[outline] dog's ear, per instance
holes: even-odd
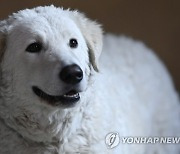
[[[100,25],[94,21],[92,21],[85,17],[85,15],[76,11],[74,11],[70,12],[74,15],[72,15],[73,19],[79,28],[83,35],[85,39],[88,46],[89,51],[89,55],[90,61],[94,69],[94,70],[98,72],[98,60],[102,50],[102,48],[103,42],[102,44],[103,33]]]

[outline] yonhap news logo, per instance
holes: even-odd
[[[180,144],[180,137],[167,137],[169,136],[165,137],[149,136],[148,137],[140,136],[134,137],[136,136],[128,136],[124,137],[119,135],[119,133],[115,132],[110,132],[112,133],[108,133],[105,138],[105,143],[107,146],[107,147],[111,149],[114,148],[120,144]]]
[[[107,147],[111,149],[117,146],[120,142],[120,138],[118,133],[117,132],[114,132],[107,134],[105,140],[105,144],[106,142]]]

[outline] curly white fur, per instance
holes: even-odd
[[[105,142],[105,136],[110,132],[117,132],[122,136],[180,136],[180,108],[179,100],[170,77],[165,67],[149,48],[142,43],[122,36],[105,35],[103,41],[104,45],[102,49],[102,32],[100,26],[77,11],[64,10],[53,6],[47,6],[24,10],[14,14],[6,20],[0,22],[0,77],[0,154],[74,154],[72,153],[105,154],[179,154],[179,146],[166,144],[119,144],[115,149],[107,149]],[[66,108],[50,106],[36,96],[32,91],[31,86],[37,84],[50,94],[62,94],[65,86],[63,82],[59,81],[57,75],[64,64],[71,64],[72,62],[78,64],[82,68],[85,75],[80,85],[81,93],[80,91],[81,100],[72,108]],[[27,45],[35,41],[43,42],[44,50],[41,54],[30,54],[25,51]],[[76,50],[71,50],[67,45],[67,40],[74,36],[78,38],[79,46]],[[101,51],[103,51],[98,64],[98,62]]]

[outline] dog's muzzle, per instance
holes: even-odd
[[[79,84],[83,78],[83,72],[81,68],[77,65],[75,64],[71,64],[73,65],[70,65],[63,67],[59,74],[59,79],[63,81],[66,86],[68,86],[70,90],[62,95],[56,96],[57,95],[52,95],[48,94],[42,90],[37,86],[33,86],[32,89],[35,94],[40,98],[45,101],[49,104],[55,106],[71,107],[75,105],[76,102],[80,100],[80,98],[79,91],[75,90],[79,87]]]

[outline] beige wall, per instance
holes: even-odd
[[[66,8],[76,8],[84,12],[91,18],[96,19],[104,25],[105,31],[111,32],[119,34],[123,34],[131,36],[137,39],[143,40],[149,47],[153,48],[156,52],[163,60],[168,67],[173,76],[177,87],[180,89],[180,0],[134,0],[136,1],[130,0],[73,0],[23,0],[0,0],[0,19],[6,18],[8,14],[18,10],[35,6],[40,5],[46,5],[53,4],[59,6],[63,6]]]

